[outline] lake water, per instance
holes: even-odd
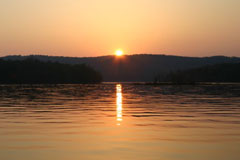
[[[120,160],[240,160],[240,85],[236,84],[189,86],[156,86],[108,83],[96,85],[17,85],[0,85],[0,160]]]

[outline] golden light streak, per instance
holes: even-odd
[[[117,84],[116,87],[116,115],[117,125],[120,125],[122,120],[123,120],[122,117],[122,86],[121,84]]]

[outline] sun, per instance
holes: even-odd
[[[116,50],[115,55],[117,56],[121,56],[125,53],[123,51],[119,49],[120,50]]]

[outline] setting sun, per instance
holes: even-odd
[[[122,50],[117,50],[115,53],[116,56],[122,56],[124,54]]]

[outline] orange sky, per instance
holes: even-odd
[[[63,56],[75,56],[79,57],[88,56],[97,56],[113,54],[116,49],[120,48],[124,50],[126,54],[138,54],[142,53],[165,54],[188,56],[208,56],[215,55],[240,56],[240,17],[240,0],[128,0],[29,0],[6,0],[0,2],[0,56],[12,54],[39,54]]]

